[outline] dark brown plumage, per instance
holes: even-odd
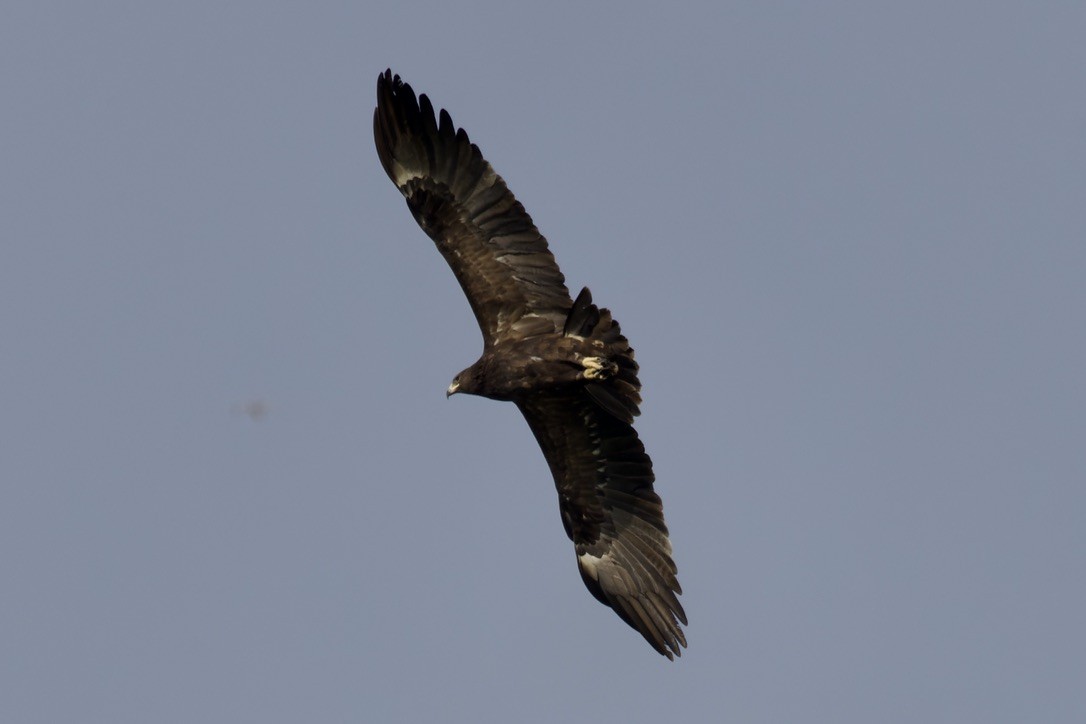
[[[405,197],[411,213],[447,261],[466,294],[485,339],[481,359],[455,377],[446,394],[461,392],[514,402],[522,412],[543,451],[556,483],[563,526],[575,547],[580,573],[588,589],[670,660],[687,644],[681,627],[688,620],[677,597],[680,592],[660,499],[653,490],[652,463],[631,424],[641,401],[635,354],[608,310],[595,306],[587,287],[573,301],[552,254],[532,220],[461,128],[456,130],[446,110],[435,116],[432,103],[388,71],[378,76],[374,131],[378,155],[386,173]]]

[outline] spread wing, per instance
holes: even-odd
[[[688,621],[676,594],[681,594],[660,499],[654,491],[651,461],[632,426],[600,409],[582,388],[558,394],[539,394],[517,402],[544,453],[556,483],[562,519],[568,536],[574,543],[581,577],[593,595],[639,632],[660,653],[671,659],[687,643],[680,624]]]
[[[462,286],[480,326],[487,348],[500,340],[559,330],[572,303],[563,277],[546,242],[529,216],[462,129],[455,130],[449,114],[443,109],[438,120],[426,94],[417,99],[411,87],[388,70],[378,77],[374,130],[377,151],[386,173],[406,198],[409,209],[423,230],[432,238]]]

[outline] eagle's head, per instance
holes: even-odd
[[[457,393],[478,394],[481,388],[481,375],[477,363],[457,374],[447,389],[446,394],[447,398]]]

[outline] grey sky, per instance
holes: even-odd
[[[1086,93],[1086,9],[1076,3],[509,4],[505,3],[7,3],[0,27],[0,720],[7,722],[470,721],[1001,722],[1086,720],[1086,531]],[[513,405],[443,395],[451,376],[478,356],[481,337],[455,280],[378,165],[371,130],[375,77],[389,65],[465,127],[547,236],[572,289],[588,284],[637,347],[646,398],[638,428],[654,460],[690,617],[689,649],[671,665],[583,589],[543,458]]]

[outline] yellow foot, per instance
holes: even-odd
[[[585,369],[584,376],[587,379],[604,379],[610,376],[616,369],[615,365],[602,357],[584,357],[580,362]]]

